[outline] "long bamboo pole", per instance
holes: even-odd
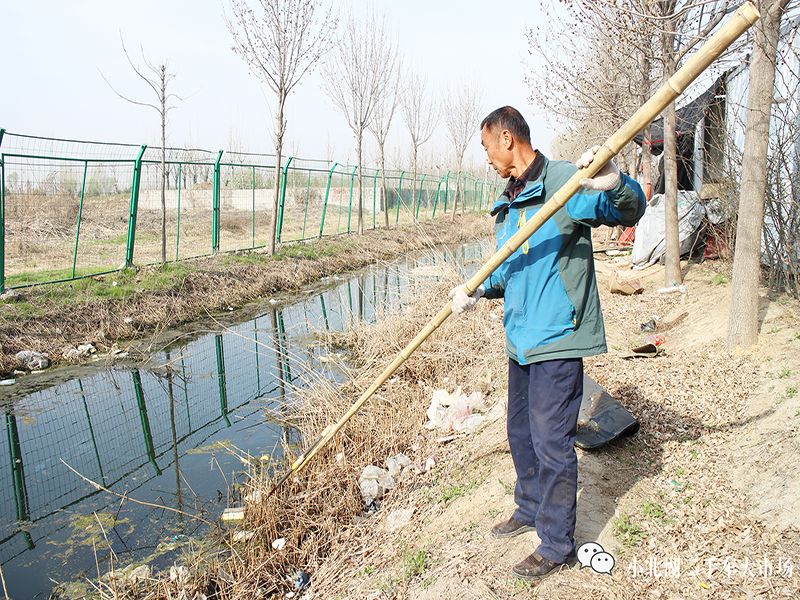
[[[581,187],[579,181],[584,178],[591,178],[647,125],[684,91],[722,52],[757,21],[760,15],[753,3],[749,1],[742,5],[717,33],[713,36],[614,134],[598,150],[589,166],[576,172],[515,235],[510,238],[464,286],[467,295],[471,294],[509,257],[570,199]],[[329,425],[307,450],[296,459],[291,468],[271,490],[270,495],[293,474],[307,464],[312,458],[410,356],[451,314],[452,302],[448,302],[445,306],[398,355],[335,425]]]

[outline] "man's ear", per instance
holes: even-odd
[[[509,151],[513,145],[514,140],[509,130],[502,130],[500,136],[500,140],[502,147]]]

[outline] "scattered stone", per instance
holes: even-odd
[[[411,518],[414,512],[414,507],[406,509],[396,509],[387,515],[386,522],[386,530],[391,533],[401,529],[410,523]]]
[[[0,302],[18,302],[22,300],[23,296],[18,291],[11,289],[4,291],[0,296]]]
[[[89,355],[93,354],[97,351],[94,345],[90,343],[82,344],[77,347],[78,352],[84,357],[88,357]]]

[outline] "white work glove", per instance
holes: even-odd
[[[580,185],[587,189],[598,191],[608,191],[613,189],[619,184],[621,177],[620,172],[613,160],[609,160],[603,168],[592,178],[584,178],[579,181]],[[594,159],[594,156],[601,146],[597,145],[584,152],[576,163],[576,168],[581,169],[588,167]]]
[[[451,310],[453,315],[459,315],[473,308],[480,298],[484,295],[485,291],[484,286],[479,286],[477,290],[471,295],[467,296],[463,285],[452,289],[449,293],[449,296],[452,300]]]

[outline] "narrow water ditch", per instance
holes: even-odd
[[[115,568],[143,564],[159,570],[179,561],[188,544],[207,544],[215,528],[194,517],[214,523],[235,495],[244,475],[243,457],[281,456],[285,446],[299,443],[296,431],[279,417],[290,414],[293,390],[302,385],[309,370],[333,380],[342,377],[338,357],[320,342],[316,331],[345,330],[358,321],[374,322],[383,312],[402,308],[403,300],[419,291],[422,277],[435,276],[443,262],[470,276],[489,255],[484,245],[473,243],[365,269],[344,277],[330,278],[280,302],[266,301],[256,317],[153,353],[147,368],[117,367],[105,370],[73,371],[72,377],[12,401],[10,391],[0,389],[7,439],[0,452],[0,561],[9,596],[15,600],[55,597],[72,598],[90,590],[87,580]],[[98,489],[93,482],[114,493]]]

